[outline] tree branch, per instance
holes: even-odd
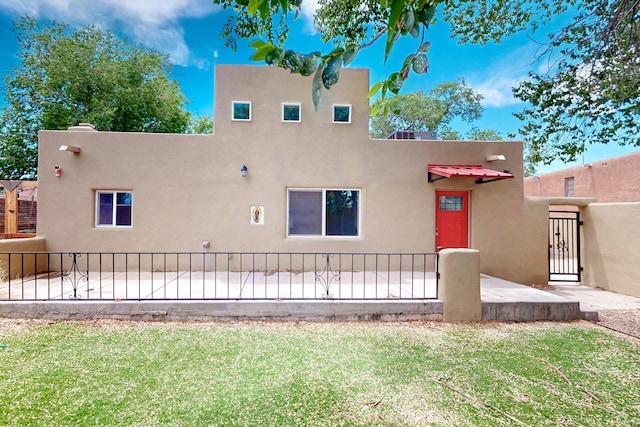
[[[439,379],[435,381],[441,384],[464,397],[473,402],[493,410],[497,412],[515,422],[520,425],[527,425],[527,424],[515,417],[488,403],[482,401],[467,394]]]

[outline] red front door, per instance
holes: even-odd
[[[436,191],[436,250],[447,248],[468,248],[468,235],[469,231],[468,222],[468,191]]]

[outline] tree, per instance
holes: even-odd
[[[210,134],[214,133],[214,120],[212,115],[203,114],[199,115],[194,115],[190,116],[190,119],[185,133],[190,134]]]
[[[348,65],[358,53],[381,39],[385,40],[384,61],[388,58],[395,43],[405,35],[415,39],[415,52],[406,57],[386,79],[373,85],[370,95],[381,92],[383,99],[387,93],[397,94],[410,73],[423,74],[429,69],[427,31],[436,25],[435,14],[440,8],[442,20],[449,25],[451,35],[461,43],[478,43],[497,42],[519,31],[536,31],[560,14],[567,12],[574,14],[569,23],[549,41],[551,56],[560,48],[562,55],[557,61],[557,70],[546,75],[531,74],[531,80],[516,90],[516,96],[534,105],[518,116],[524,120],[523,135],[533,139],[533,153],[550,153],[546,161],[560,151],[564,160],[572,159],[584,146],[584,142],[604,142],[611,141],[639,145],[638,118],[639,65],[638,54],[638,20],[640,12],[640,0],[569,0],[560,2],[519,0],[489,1],[454,0],[367,0],[356,2],[352,0],[319,0],[315,21],[316,29],[324,41],[337,47],[329,52],[301,53],[285,49],[284,44],[288,34],[287,18],[299,16],[301,0],[214,0],[215,4],[235,10],[222,32],[230,47],[240,38],[250,39],[259,38],[250,44],[256,50],[251,58],[304,75],[313,76],[312,94],[315,104],[319,103],[322,91],[329,88],[338,81],[341,67]]]
[[[156,51],[133,45],[93,26],[75,30],[62,23],[40,23],[26,16],[13,24],[18,34],[20,66],[14,69],[12,75],[5,76],[5,106],[0,117],[0,176],[6,178],[35,177],[37,165],[37,132],[41,129],[64,129],[82,122],[91,122],[99,130],[154,132],[185,132],[190,116],[184,108],[186,100],[177,83],[170,78],[171,66],[167,57]]]
[[[441,140],[447,140],[456,141],[460,140],[473,141],[500,141],[504,139],[503,135],[498,131],[491,129],[480,129],[474,126],[463,136],[460,131],[453,129],[448,126],[444,126],[438,133]]]
[[[40,127],[38,122],[29,120],[30,111],[14,111],[10,108],[5,108],[2,112],[0,118],[0,176],[4,179],[20,179],[24,177],[34,179],[37,175],[37,134]],[[34,105],[30,108],[34,110],[39,106]]]
[[[503,140],[503,135],[499,132],[495,130],[491,129],[480,129],[476,127],[472,127],[470,131],[467,134],[466,139],[474,141],[499,141]]]
[[[490,41],[500,41],[503,37],[531,26],[535,29],[555,15],[568,9],[575,0],[564,2],[530,2],[523,0],[509,0],[489,3],[466,0],[367,0],[356,2],[352,0],[319,0],[315,18],[315,27],[325,43],[329,43],[337,47],[328,53],[314,52],[304,54],[283,48],[288,35],[287,19],[296,19],[300,14],[302,0],[212,0],[216,4],[234,11],[223,28],[222,34],[228,47],[236,48],[238,38],[251,39],[259,37],[249,45],[256,50],[252,59],[288,69],[293,73],[314,76],[313,93],[315,103],[319,102],[322,87],[328,89],[338,81],[341,67],[349,64],[357,53],[384,38],[385,42],[384,61],[388,58],[394,45],[401,37],[410,36],[416,39],[415,52],[407,56],[397,71],[372,87],[373,94],[381,90],[383,99],[387,92],[397,94],[410,73],[423,74],[427,72],[429,64],[427,56],[430,44],[426,39],[426,32],[435,22],[436,13],[440,7],[443,11],[443,19],[451,25],[452,35],[462,40],[483,43]]]
[[[411,130],[418,131],[441,130],[457,117],[467,122],[471,122],[481,116],[483,109],[481,102],[482,96],[467,86],[463,78],[453,82],[447,82],[439,84],[427,94],[421,91],[407,94],[402,94],[389,98],[379,99],[374,102],[371,109],[370,134],[371,138],[385,138],[395,131],[402,131]]]
[[[514,95],[531,105],[516,115],[525,123],[520,132],[531,144],[531,157],[533,161],[549,163],[558,158],[564,162],[573,161],[591,144],[614,142],[623,145],[640,146],[640,16],[640,1],[615,1],[593,0],[582,4],[572,24],[553,35],[548,45],[549,52],[559,49],[561,57],[553,73],[542,74],[533,72],[529,74],[530,80],[522,83],[514,90]]]
[[[536,159],[532,152],[531,143],[525,141],[523,148],[523,172],[525,177],[534,176],[537,172],[537,166],[538,162],[534,159]]]

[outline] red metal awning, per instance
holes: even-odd
[[[487,169],[479,165],[428,165],[428,179],[430,183],[444,178],[459,177],[476,178],[476,183],[480,184],[503,179],[513,179],[514,175],[509,171],[507,170],[503,172]],[[433,178],[433,175],[438,175],[438,178]]]

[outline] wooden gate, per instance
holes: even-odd
[[[582,269],[581,263],[580,230],[579,228],[582,223],[579,217],[579,212],[571,211],[550,211],[549,222],[549,281],[559,281],[580,282]]]

